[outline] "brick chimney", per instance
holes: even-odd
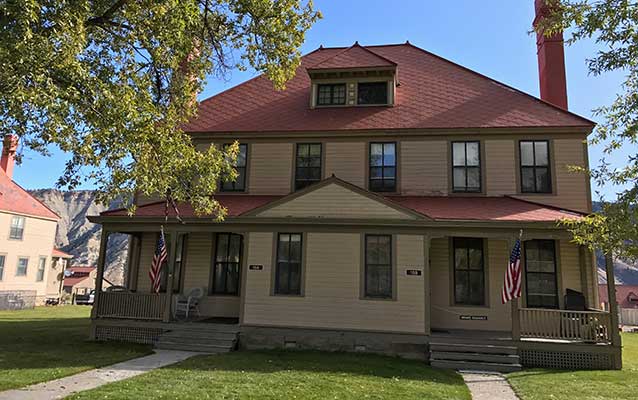
[[[537,52],[539,72],[540,92],[541,99],[563,109],[567,110],[568,106],[566,80],[564,54],[564,44],[562,31],[549,37],[545,36],[542,32],[537,32]],[[550,12],[545,0],[535,0],[535,14],[534,27]]]
[[[12,178],[15,161],[15,156],[17,149],[18,144],[18,140],[17,136],[13,135],[6,135],[3,140],[2,153],[0,157],[0,167],[6,174],[10,179]]]

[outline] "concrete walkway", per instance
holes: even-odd
[[[459,371],[463,378],[471,393],[473,400],[517,400],[519,399],[503,375],[499,373],[492,373],[477,371]]]
[[[92,389],[108,383],[119,381],[139,375],[155,369],[179,362],[201,353],[169,350],[157,350],[154,354],[130,360],[102,368],[87,371],[74,375],[38,384],[31,385],[21,389],[17,389],[0,392],[0,400],[12,400],[16,399],[39,400],[61,399],[74,393]]]

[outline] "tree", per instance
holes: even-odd
[[[300,63],[299,49],[309,28],[320,16],[310,1],[293,0],[0,0],[0,136],[16,134],[22,146],[46,155],[51,144],[72,155],[57,185],[71,189],[88,180],[97,186],[99,201],[106,202],[115,199],[131,199],[136,192],[148,195],[167,193],[173,201],[190,201],[198,213],[211,214],[223,218],[225,210],[213,197],[219,179],[236,179],[236,171],[231,167],[238,152],[237,144],[224,151],[212,147],[206,152],[198,152],[180,127],[196,114],[196,95],[203,86],[206,76],[222,77],[232,68],[252,68],[265,74],[277,89],[284,88]],[[129,200],[127,204],[133,212],[134,207]]]
[[[610,202],[604,200],[602,210],[578,221],[565,221],[577,243],[586,245],[591,249],[599,248],[606,254],[612,254],[631,261],[638,260],[638,149],[636,145],[638,141],[638,2],[626,0],[547,0],[548,16],[535,28],[549,36],[559,31],[571,30],[567,44],[583,39],[593,39],[602,47],[587,63],[590,73],[596,76],[611,71],[623,71],[625,79],[614,101],[609,105],[603,105],[594,111],[595,115],[603,118],[589,142],[604,145],[604,153],[608,155],[622,148],[628,152],[626,165],[614,169],[603,157],[598,167],[587,171],[581,168],[572,169],[589,174],[599,186],[612,184],[620,187],[616,199]]]

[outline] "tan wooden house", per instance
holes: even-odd
[[[540,100],[410,44],[320,48],[304,56],[296,74],[283,91],[276,91],[263,75],[201,102],[198,116],[186,128],[200,148],[240,141],[241,153],[236,166],[240,177],[234,182],[221,182],[216,198],[229,210],[224,223],[209,217],[195,217],[189,204],[177,204],[184,222],[178,223],[173,214],[165,228],[170,251],[160,294],[151,293],[148,274],[165,208],[163,201],[140,200],[136,216],[128,217],[125,210],[111,210],[89,219],[104,225],[93,320],[93,336],[98,339],[120,339],[155,343],[162,347],[221,351],[236,348],[300,348],[376,352],[421,358],[441,367],[513,370],[526,366],[577,368],[620,368],[620,342],[611,315],[598,309],[596,267],[590,250],[573,243],[569,233],[556,222],[592,212],[589,177],[567,171],[570,165],[588,166],[586,139],[595,123],[567,111],[562,42],[539,39],[540,75],[553,91],[542,90]],[[107,235],[116,232],[132,235],[125,291],[100,291]],[[524,287],[520,301],[501,304],[501,290],[510,252],[522,228]],[[175,320],[175,301],[195,288],[204,289],[194,317],[187,322]]]

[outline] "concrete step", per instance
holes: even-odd
[[[214,332],[206,331],[191,331],[187,332],[181,331],[170,331],[162,334],[161,338],[192,338],[208,340],[233,340],[237,338],[237,333],[231,332],[222,332],[212,331]]]
[[[196,344],[173,342],[159,342],[154,346],[159,349],[165,349],[176,350],[191,351],[207,353],[226,353],[232,351],[234,347],[221,345],[203,344]]]
[[[233,348],[237,342],[236,339],[219,340],[209,340],[198,338],[174,338],[160,337],[157,342],[157,344],[181,344],[194,346],[203,345],[207,345],[222,346],[226,347]]]
[[[203,323],[184,323],[182,324],[176,324],[170,328],[171,332],[208,332],[239,333],[239,325],[235,324],[225,324]]]
[[[494,354],[517,355],[519,350],[514,346],[500,346],[488,344],[464,344],[458,343],[454,344],[450,343],[430,342],[430,352],[452,352],[471,353]]]
[[[445,352],[435,351],[430,354],[430,359],[454,361],[473,361],[503,364],[520,364],[520,359],[518,355],[511,355],[478,353],[462,352]]]
[[[433,342],[445,344],[456,344],[479,345],[511,346],[515,345],[511,339],[501,338],[493,338],[477,336],[478,337],[466,336],[452,336],[436,335],[431,338],[432,343]]]
[[[499,372],[506,373],[520,371],[523,367],[519,364],[508,364],[494,363],[471,361],[447,360],[430,359],[430,366],[437,368],[460,370],[482,371]]]

